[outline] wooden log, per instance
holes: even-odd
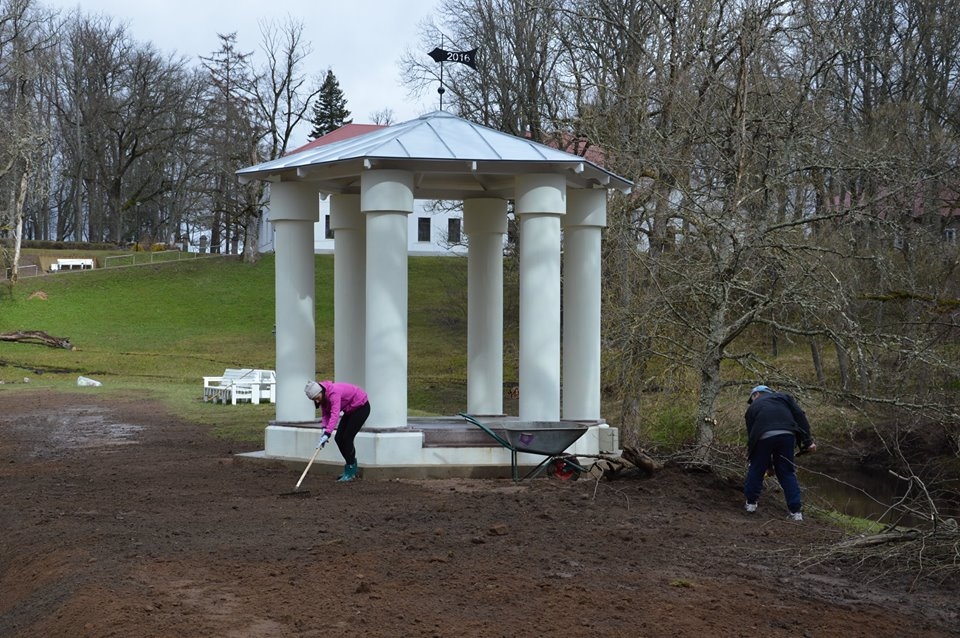
[[[16,331],[18,332],[0,333],[0,341],[32,343],[70,350],[76,350],[68,337],[54,337],[42,331]]]
[[[860,548],[871,547],[884,544],[913,541],[920,537],[921,533],[916,530],[908,530],[903,532],[897,531],[880,533],[867,536],[863,536],[850,539],[838,543],[838,547],[849,548]]]
[[[602,471],[602,476],[608,479],[612,479],[642,476],[649,477],[656,471],[662,468],[663,464],[646,454],[641,448],[624,448],[620,456],[601,455],[594,465]]]
[[[648,475],[652,475],[656,471],[662,469],[662,463],[649,456],[643,449],[631,447],[625,447],[622,452],[622,457],[636,467]]]

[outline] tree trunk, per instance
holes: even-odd
[[[247,220],[245,231],[243,257],[243,263],[255,264],[258,260],[259,256],[258,246],[259,242],[259,216],[250,216]]]
[[[707,349],[707,355],[701,363],[701,384],[696,414],[696,429],[697,433],[696,448],[693,461],[699,466],[710,466],[712,459],[712,449],[715,437],[714,429],[716,422],[714,415],[714,407],[719,396],[722,384],[721,371],[721,355],[719,345],[713,344]]]
[[[22,242],[24,204],[30,177],[30,162],[27,158],[23,173],[21,177],[19,190],[16,197],[15,208],[15,212],[16,226],[15,230],[13,259],[11,270],[10,281],[15,284],[18,280],[19,268],[19,264]]]
[[[823,366],[822,358],[819,345],[814,337],[810,337],[809,342],[811,352],[812,362],[817,376],[818,382],[822,388],[826,386],[827,381]]]
[[[849,357],[841,343],[836,338],[833,341],[837,358],[842,390],[848,390],[850,385]]]

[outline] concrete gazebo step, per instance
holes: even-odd
[[[423,434],[423,447],[502,447],[491,436],[476,426],[469,423],[458,417],[412,417],[406,427],[392,428],[364,428],[362,432],[373,433],[419,432]],[[320,422],[283,424],[288,427],[312,429],[320,429]],[[506,437],[502,424],[491,423],[490,429],[500,436]],[[508,417],[499,416],[494,418],[504,422]]]
[[[510,477],[516,468],[534,467],[551,456],[540,452],[519,452],[496,438],[506,441],[525,429],[525,424],[534,424],[577,423],[587,430],[566,450],[586,463],[602,451],[615,452],[618,448],[617,430],[604,423],[579,421],[522,421],[516,416],[487,415],[468,422],[461,417],[409,417],[407,424],[399,427],[364,427],[356,438],[357,456],[366,478],[501,478]],[[265,447],[263,452],[244,453],[242,458],[286,463],[302,469],[316,453],[315,446],[320,430],[320,421],[271,422],[265,433]],[[314,465],[336,469],[342,467],[343,460],[336,445],[327,445],[316,457]]]
[[[423,434],[422,448],[440,447],[493,448],[504,446],[480,428],[459,417],[410,417],[406,427],[388,428],[363,428],[364,433],[407,433],[418,432]],[[504,427],[524,423],[514,416],[493,415],[474,417],[505,441],[509,439]],[[283,424],[287,427],[317,429],[321,426],[319,422]],[[599,421],[566,421],[565,423],[577,423],[586,427],[603,423]]]
[[[411,423],[408,429],[423,432],[423,447],[500,447],[500,444],[489,435],[474,425],[463,422],[450,420],[435,424]],[[499,435],[504,436],[503,429],[495,427],[492,430]]]

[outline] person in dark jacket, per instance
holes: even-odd
[[[801,492],[795,469],[794,456],[795,447],[799,446],[800,454],[815,451],[816,446],[811,436],[810,426],[805,414],[793,396],[775,391],[765,385],[758,385],[751,390],[745,417],[748,440],[748,454],[749,464],[744,489],[746,512],[755,512],[763,487],[764,477],[772,464],[779,483],[783,490],[790,518],[797,521],[803,520]]]

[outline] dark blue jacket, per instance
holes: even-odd
[[[811,437],[810,426],[805,414],[793,396],[785,393],[775,392],[771,393],[761,393],[750,405],[745,414],[745,418],[748,437],[748,452],[751,452],[763,433],[774,430],[786,430],[794,432],[801,450],[805,450],[813,442]]]

